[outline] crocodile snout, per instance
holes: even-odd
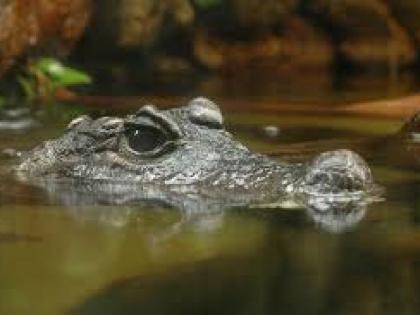
[[[366,162],[356,153],[348,150],[336,150],[326,152],[319,155],[310,163],[303,181],[303,191],[310,194],[319,195],[343,194],[350,193],[367,192],[374,186],[371,171]]]

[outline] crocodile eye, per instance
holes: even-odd
[[[174,150],[183,143],[181,131],[176,123],[152,106],[144,106],[134,115],[127,116],[124,122],[124,132],[119,139],[119,151],[128,158],[136,158],[145,159],[159,157]]]
[[[166,135],[160,130],[152,127],[146,126],[140,126],[135,129],[131,129],[126,132],[126,136],[129,148],[134,151],[138,153],[146,153],[150,152],[155,151],[164,146],[168,140]]]

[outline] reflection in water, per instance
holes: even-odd
[[[0,209],[0,231],[13,231],[17,234],[25,233],[40,241],[35,242],[23,240],[16,242],[0,243],[0,276],[2,280],[0,287],[0,314],[63,314],[86,298],[105,287],[121,279],[171,270],[175,272],[184,265],[216,257],[239,256],[251,252],[263,243],[266,231],[264,222],[232,216],[226,218],[222,216],[200,216],[198,222],[188,217],[183,217],[181,212],[157,206],[153,208],[134,206],[92,206],[71,209],[71,216],[61,207],[43,205],[22,207],[2,205]],[[223,225],[215,228],[219,219],[223,219]]]
[[[10,132],[23,133],[28,130],[38,126],[41,124],[34,117],[33,113],[31,113],[29,107],[25,106],[15,106],[8,108],[2,108],[0,111],[0,131],[6,131]]]
[[[396,243],[406,243],[416,233],[417,227],[404,234],[404,240],[393,241],[399,225],[391,222],[401,217],[395,217],[387,222],[390,226],[386,229],[373,223],[355,233],[346,233],[339,236],[318,232],[301,224],[297,215],[280,215],[272,213],[265,220],[267,233],[263,244],[255,249],[252,253],[234,257],[225,256],[198,262],[187,263],[175,270],[150,274],[124,279],[110,284],[73,307],[70,314],[117,314],[123,310],[125,314],[307,314],[399,314],[401,309],[410,310],[405,314],[416,314],[418,309],[417,292],[420,275],[416,260],[420,255],[419,246],[411,245],[411,254],[402,256],[399,252],[402,246]],[[399,205],[394,204],[390,207],[394,209]]]
[[[339,233],[347,231],[356,226],[363,218],[366,214],[367,208],[367,203],[362,200],[349,200],[348,202],[336,203],[332,206],[326,208],[322,205],[319,205],[319,201],[312,201],[313,206],[306,207],[307,214],[320,229],[333,233]]]
[[[362,193],[347,195],[330,194],[322,195],[311,195],[306,193],[278,195],[274,200],[271,195],[267,204],[260,200],[254,204],[253,192],[237,190],[232,194],[227,194],[193,185],[142,185],[104,181],[90,182],[82,182],[77,180],[31,179],[31,183],[45,190],[50,201],[54,204],[64,205],[74,217],[80,220],[88,220],[116,227],[123,227],[129,225],[138,218],[139,209],[146,208],[150,211],[155,208],[160,210],[165,209],[177,214],[178,220],[166,228],[162,235],[154,238],[165,238],[178,232],[184,228],[198,232],[205,232],[214,231],[223,227],[223,218],[226,211],[236,208],[276,208],[280,211],[289,207],[305,209],[307,214],[318,227],[328,232],[337,233],[347,231],[361,221],[365,214],[369,203],[377,201],[380,192],[367,196]],[[95,209],[96,205],[118,205],[118,207],[111,207]]]

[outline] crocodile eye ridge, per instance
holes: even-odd
[[[192,100],[188,103],[189,113],[189,117],[192,122],[196,124],[206,126],[210,128],[219,129],[223,128],[223,117],[220,109],[217,104],[206,98],[202,97],[199,97]]]

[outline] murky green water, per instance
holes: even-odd
[[[400,126],[400,121],[349,118],[284,116],[277,117],[236,114],[227,117],[228,124],[237,137],[254,149],[263,152],[292,152],[285,157],[292,160],[319,151],[348,145],[356,149],[370,161],[377,182],[386,188],[385,201],[372,204],[352,227],[340,233],[325,228],[316,216],[302,209],[234,209],[212,214],[203,214],[191,220],[186,213],[166,207],[131,205],[66,206],[50,199],[45,191],[18,182],[8,175],[0,177],[0,314],[268,314],[418,314],[420,310],[420,196],[420,170],[413,145],[409,148],[402,143],[385,140],[380,136],[394,133]],[[26,148],[61,132],[62,124],[56,123],[25,134],[0,134],[0,149],[9,147]],[[280,131],[277,137],[269,137],[262,128],[268,125],[278,126]],[[3,159],[1,168],[7,168],[7,162]]]

